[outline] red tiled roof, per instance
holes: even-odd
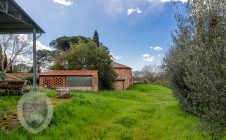
[[[7,73],[5,79],[6,80],[24,80],[25,78],[32,77],[33,74],[31,73]]]
[[[95,75],[99,72],[96,70],[52,70],[44,73],[40,73],[39,76],[59,76],[57,75],[64,76],[72,76],[76,75],[81,76],[88,76]]]
[[[131,68],[125,65],[114,62],[112,64],[113,68],[122,68],[131,69]]]

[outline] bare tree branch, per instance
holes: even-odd
[[[15,35],[12,34],[8,35],[0,35],[0,44],[2,48],[3,56],[3,57],[0,63],[1,68],[3,73],[6,73],[10,66],[14,64],[14,63],[18,61],[22,61],[21,58],[26,58],[31,56],[32,52],[32,48],[30,44],[31,44],[31,37],[30,39],[29,35]],[[4,60],[7,54],[8,58],[8,63],[6,67],[4,67]]]

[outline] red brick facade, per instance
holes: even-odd
[[[52,71],[47,71],[49,72],[39,74],[40,82],[40,86],[44,87],[47,86],[51,88],[64,87],[68,87],[72,89],[79,90],[87,90],[98,91],[98,71],[94,70],[54,70]],[[92,78],[92,86],[75,86],[71,87],[67,85],[66,78],[71,76],[76,76],[83,77],[88,76]]]
[[[131,85],[133,85],[132,73],[132,69],[130,67],[120,64],[114,62],[113,65],[113,67],[115,71],[117,74],[117,78],[115,82],[114,83],[114,88],[117,90],[124,90],[128,89]]]
[[[98,71],[94,70],[54,70],[48,72],[39,74],[40,82],[40,86],[44,87],[47,86],[51,88],[64,87],[68,87],[72,89],[81,90],[87,90],[98,91]],[[120,64],[116,63],[112,63],[113,67],[117,75],[116,81],[114,82],[114,86],[115,90],[124,90],[128,89],[131,85],[133,85],[132,73],[132,69],[130,67]],[[68,76],[81,76],[79,77],[87,76],[92,77],[92,86],[80,86],[82,87],[76,86],[72,87],[68,86],[67,81],[68,80],[66,80]]]

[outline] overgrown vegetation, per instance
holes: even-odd
[[[2,84],[4,79],[5,75],[1,70],[0,72],[0,86]]]
[[[177,13],[176,18],[178,22],[178,29],[173,37],[173,41],[174,43],[172,48],[165,58],[165,67],[174,92],[174,94],[186,110],[194,114],[199,116],[203,119],[204,129],[208,130],[211,133],[212,139],[218,139],[225,133],[226,121],[226,55],[226,25],[226,6],[226,0],[213,1],[193,0],[188,3],[188,16],[183,16]]]
[[[197,119],[182,110],[177,102],[172,96],[171,90],[160,86],[146,85],[135,85],[130,91],[101,91],[97,93],[87,92],[82,92],[72,91],[72,100],[55,107],[54,112],[53,119],[49,127],[44,131],[36,135],[34,135],[28,132],[23,128],[17,128],[7,132],[0,130],[0,139],[14,140],[15,139],[22,140],[26,139],[35,140],[50,139],[48,140],[57,139],[64,139],[71,140],[75,139],[80,140],[86,140],[88,139],[97,140],[101,139],[106,140],[132,140],[155,139],[159,140],[163,139],[188,140],[186,139],[199,140],[206,140],[210,139],[209,135],[205,132],[200,131],[198,126],[199,122]],[[56,94],[53,90],[46,90],[41,89],[52,96]],[[5,100],[1,96],[0,99]]]

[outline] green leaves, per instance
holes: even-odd
[[[48,67],[48,65],[52,62],[54,53],[55,53],[55,51],[43,50],[38,50],[37,53],[37,67],[40,72],[42,67],[43,68]]]
[[[2,84],[4,79],[5,74],[1,71],[0,72],[0,84]]]
[[[70,45],[70,49],[64,52],[62,52],[54,59],[56,60],[54,65],[51,69],[60,70],[85,70],[83,69],[90,70],[98,70],[99,74],[99,83],[100,83],[99,87],[105,89],[109,89],[113,88],[113,82],[116,76],[116,75],[111,64],[112,63],[111,56],[108,51],[107,47],[106,47],[102,45],[98,47],[96,43],[93,40],[89,39],[91,40],[87,41],[80,40],[79,43],[74,44]]]
[[[98,34],[97,30],[95,30],[93,38],[94,42],[96,43],[99,48],[100,45],[99,38],[99,34]]]
[[[226,45],[225,41],[226,35],[226,27],[225,25],[226,19],[225,15],[226,7],[221,5],[226,5],[226,1],[221,0],[217,1],[213,1],[193,0],[188,7],[189,7],[188,13],[189,17],[177,16],[178,24],[178,29],[176,33],[173,37],[174,44],[170,52],[166,55],[165,64],[168,77],[174,90],[174,94],[180,102],[184,109],[198,116],[210,125],[211,131],[208,130],[214,138],[220,136],[224,130],[223,130],[226,125],[226,77],[225,67],[226,65]]]

